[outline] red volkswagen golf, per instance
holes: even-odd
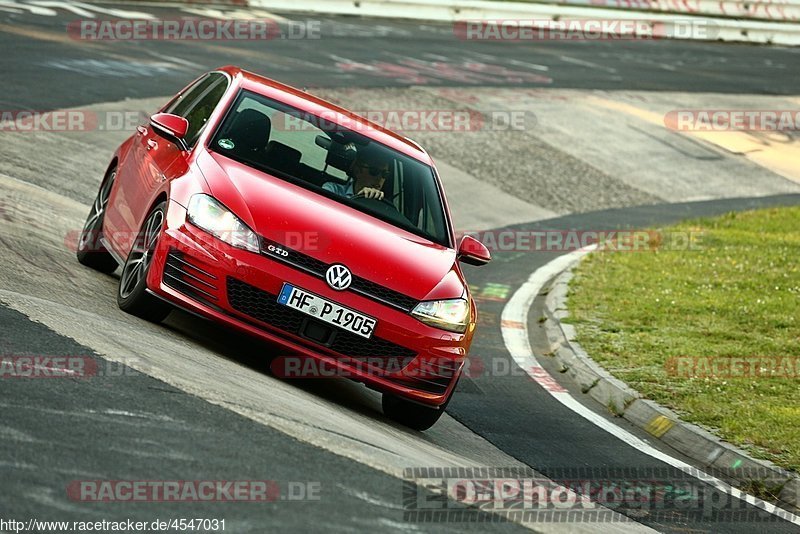
[[[474,333],[478,315],[458,261],[481,266],[491,260],[487,248],[469,236],[456,243],[443,189],[430,156],[415,142],[307,93],[230,66],[206,74],[188,86],[116,150],[79,239],[77,257],[83,264],[108,274],[122,267],[117,298],[120,309],[151,321],[161,321],[176,306],[276,344],[293,357],[281,360],[287,365],[279,374],[290,375],[299,360],[356,380],[382,392],[384,413],[411,428],[426,430],[438,420],[453,393]]]

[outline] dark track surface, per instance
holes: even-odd
[[[262,43],[85,43],[68,38],[64,27],[76,17],[61,12],[57,18],[0,12],[1,81],[0,110],[54,109],[173,93],[204,70],[231,62],[296,85],[344,87],[511,85],[523,87],[796,94],[800,56],[797,50],[745,45],[662,41],[619,43],[473,43],[455,40],[448,25],[322,17],[322,40],[279,40]],[[337,525],[385,530],[404,527],[400,511],[375,502],[400,505],[401,481],[370,468],[296,440],[130,370],[123,378],[32,382],[21,380],[0,383],[0,398],[5,414],[0,424],[0,513],[19,519],[41,516],[41,505],[57,501],[64,508],[63,487],[73,479],[184,479],[263,479],[322,482],[322,501],[259,506],[226,505],[218,511],[238,527],[233,532],[262,532],[264,526],[297,530],[311,523],[313,531]],[[513,457],[547,474],[566,468],[631,467],[645,471],[664,466],[576,416],[526,378],[487,376],[464,380],[447,413]],[[800,196],[752,200],[736,200],[644,207],[577,215],[521,226],[516,229],[561,229],[638,227],[765,205],[800,204]],[[29,321],[16,312],[0,306],[0,348],[4,354],[88,354],[92,351]],[[514,257],[500,253],[489,268],[467,270],[471,283],[481,286],[491,282],[516,287],[554,255],[530,252]],[[686,513],[637,520],[660,531],[751,532],[765,528],[772,532],[800,532],[800,528],[784,523],[696,522]],[[503,348],[498,321],[503,302],[481,302],[481,314],[498,318],[495,326],[483,326],[472,350],[488,361],[510,358]],[[196,509],[141,505],[114,509],[123,518],[140,516],[145,520]],[[56,519],[108,518],[108,507],[67,504]],[[476,61],[500,69],[490,76],[464,67]],[[423,530],[464,530],[469,524],[422,525]],[[136,8],[168,18],[178,14],[174,10],[140,6]],[[4,425],[25,430],[25,435],[3,432]],[[203,517],[214,517],[216,508],[203,509]],[[212,332],[217,343],[225,344],[223,333]],[[369,496],[372,502],[353,495],[356,491]],[[186,318],[200,330],[205,323]],[[517,527],[495,523],[492,529]],[[120,412],[148,414],[137,418]],[[295,21],[306,17],[285,15]]]
[[[402,481],[358,463],[342,461],[340,457],[289,437],[121,365],[109,364],[89,350],[0,304],[0,320],[4,333],[0,350],[7,355],[81,356],[94,362],[85,368],[98,370],[98,376],[69,379],[4,379],[0,403],[4,414],[0,429],[0,494],[2,519],[67,521],[126,520],[152,522],[154,518],[196,517],[225,519],[227,532],[262,533],[266,524],[270,530],[295,531],[307,529],[346,532],[375,526],[387,528],[403,520],[397,497],[402,494]],[[167,503],[155,502],[115,503],[68,501],[66,496],[69,483],[85,480],[125,480],[272,481],[281,489],[266,502]],[[465,524],[426,524],[428,531],[459,532]],[[523,530],[512,524],[495,524],[501,531]],[[47,505],[61,502],[56,513]],[[314,490],[314,499],[299,498]],[[24,433],[7,432],[24,427]]]
[[[55,17],[0,12],[0,49],[5,51],[0,63],[5,74],[0,105],[37,109],[69,107],[90,103],[171,94],[191,80],[197,72],[232,63],[299,86],[348,87],[382,87],[392,85],[430,85],[437,86],[500,85],[589,89],[675,91],[774,94],[794,94],[797,90],[800,49],[685,41],[511,42],[477,42],[456,39],[449,24],[285,14],[294,23],[319,22],[318,39],[279,39],[260,41],[167,42],[163,41],[82,41],[67,35],[67,25],[79,17],[61,12]],[[127,6],[168,19],[186,15],[176,10],[134,4]]]
[[[665,464],[623,443],[567,409],[526,376],[496,376],[486,373],[474,378],[462,379],[461,394],[455,397],[447,409],[449,414],[505,451],[554,479],[571,477],[563,473],[575,473],[584,468],[601,480],[605,471],[631,469],[642,478],[658,479],[657,473],[669,469]],[[576,215],[510,227],[523,232],[554,230],[632,229],[661,226],[686,219],[724,214],[728,212],[774,206],[800,204],[800,194],[756,199],[739,199],[639,207]],[[780,521],[762,523],[740,520],[715,522],[693,511],[687,512],[661,513],[636,519],[662,532],[685,532],[687,528],[696,531],[749,533],[765,528],[772,532],[799,532],[798,528]],[[532,272],[555,258],[557,254],[542,252],[498,252],[491,269],[466,268],[470,282],[481,286],[491,283],[519,287]],[[505,302],[482,301],[480,306],[483,322],[494,325],[482,328],[480,338],[473,346],[471,354],[480,356],[485,369],[506,369],[516,366],[504,347],[498,321]],[[528,324],[533,347],[547,347],[545,333],[532,312]],[[646,440],[648,436],[625,421],[617,418],[616,424]],[[568,377],[558,379],[573,390],[579,390]]]

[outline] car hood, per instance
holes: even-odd
[[[346,266],[356,275],[419,300],[425,299],[433,290],[436,298],[460,297],[464,289],[447,274],[455,270],[456,251],[437,244],[333,200],[215,153],[205,151],[198,161],[212,194],[258,234],[289,249],[305,254],[328,264],[340,263]]]

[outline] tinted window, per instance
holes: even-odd
[[[192,86],[167,108],[167,112],[187,118],[189,125],[185,139],[188,146],[193,146],[199,137],[207,122],[228,87],[227,78],[221,73],[211,73]]]
[[[307,188],[440,244],[450,247],[449,232],[439,189],[431,167],[375,141],[358,131],[364,126],[353,124],[351,129],[248,91],[242,91],[209,145],[212,150],[273,175]],[[353,185],[359,168],[364,183],[364,172],[383,177],[384,201],[354,197]]]
[[[215,80],[209,75],[205,75],[193,84],[170,103],[165,110],[165,112],[181,116],[184,116],[188,108]]]

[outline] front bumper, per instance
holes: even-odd
[[[322,278],[295,268],[268,256],[234,248],[186,222],[186,210],[179,204],[171,200],[168,207],[166,227],[153,258],[147,280],[148,288],[157,295],[185,309],[281,346],[285,351],[272,361],[273,371],[280,376],[303,378],[318,376],[344,376],[380,391],[392,393],[416,402],[431,406],[443,405],[454,389],[471,341],[471,335],[452,333],[427,326],[405,312],[352,291],[332,291]],[[277,297],[284,282],[288,282],[377,319],[379,323],[369,340],[326,325],[331,335],[319,335],[321,323],[296,310],[277,304]]]

